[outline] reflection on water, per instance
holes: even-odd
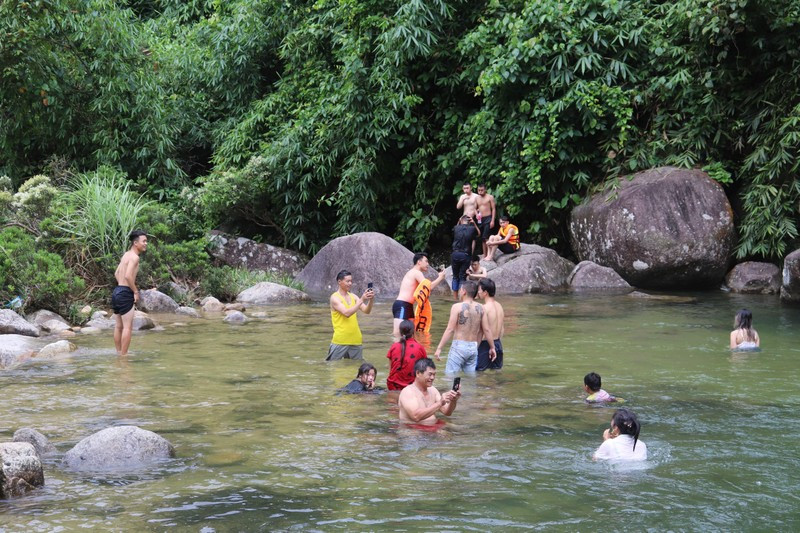
[[[217,319],[191,321],[184,327],[172,327],[173,317],[159,317],[166,331],[135,335],[130,358],[116,358],[110,335],[77,339],[81,350],[67,360],[36,363],[3,373],[0,382],[7,402],[0,414],[0,431],[6,441],[19,426],[37,427],[57,445],[59,455],[45,459],[46,486],[25,497],[0,503],[0,529],[42,531],[100,528],[113,530],[187,528],[194,531],[267,530],[493,530],[522,529],[589,530],[601,525],[611,529],[793,530],[800,526],[796,490],[800,483],[796,406],[800,400],[797,329],[800,309],[780,306],[774,298],[698,293],[681,300],[655,300],[622,296],[590,297],[538,295],[503,299],[507,313],[505,369],[462,378],[462,399],[453,417],[432,431],[412,430],[397,423],[396,393],[377,395],[336,395],[334,391],[355,378],[358,362],[323,362],[331,335],[328,308],[322,304],[266,309],[268,318],[232,328]],[[178,458],[144,473],[89,478],[60,469],[60,455],[91,432],[119,424],[135,424],[163,435],[176,446]],[[590,461],[615,406],[586,406],[581,381],[589,370],[602,374],[604,389],[621,396],[639,416],[650,456],[644,465],[618,465]],[[378,302],[372,314],[361,318],[365,357],[378,368],[378,384],[385,385],[391,329],[390,302]],[[745,305],[751,309],[763,344],[761,352],[732,352],[726,348],[734,312]],[[435,316],[432,341],[437,343],[445,324],[442,312]],[[442,390],[451,384],[440,375],[437,383]],[[435,308],[446,309],[449,301],[440,299]]]

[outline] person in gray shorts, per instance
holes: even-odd
[[[468,280],[463,282],[458,292],[460,302],[452,306],[447,327],[434,354],[437,360],[441,360],[440,355],[443,346],[452,336],[453,340],[448,356],[445,372],[451,374],[461,371],[474,373],[478,354],[478,342],[484,335],[489,339],[492,335],[487,318],[482,305],[473,301],[477,291],[477,283]],[[490,346],[490,355],[493,359],[495,355],[494,346]]]

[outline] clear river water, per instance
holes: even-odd
[[[395,395],[334,395],[356,375],[357,361],[324,362],[332,328],[327,303],[264,308],[268,317],[233,327],[218,318],[196,320],[156,315],[164,331],[134,334],[131,357],[116,358],[110,333],[76,338],[79,350],[64,360],[33,362],[0,374],[4,403],[0,416],[0,439],[9,440],[18,427],[34,427],[49,437],[60,453],[45,459],[45,486],[23,497],[0,502],[0,531],[146,530],[210,531],[505,531],[676,530],[796,531],[800,529],[800,343],[800,308],[782,305],[777,298],[711,292],[682,294],[678,301],[616,296],[531,295],[500,298],[506,309],[505,368],[462,378],[463,397],[452,417],[434,433],[399,427]],[[107,426],[131,424],[156,432],[174,443],[178,457],[141,473],[77,474],[61,468],[61,456],[79,440]],[[606,391],[624,397],[641,420],[650,458],[645,463],[625,466],[591,461],[615,408],[585,405],[581,379],[589,370],[601,374]],[[359,315],[366,359],[378,367],[378,381],[385,386],[391,326],[390,301],[379,301],[370,316]],[[727,346],[734,315],[741,306],[751,308],[763,344],[760,352],[731,352]],[[433,347],[443,331],[450,300],[434,298]],[[442,361],[437,381],[440,390],[450,386]]]

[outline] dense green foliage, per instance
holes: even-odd
[[[0,173],[9,175],[15,187],[43,169],[53,155],[65,158],[81,173],[111,164],[137,188],[181,214],[189,230],[174,236],[173,256],[181,257],[187,272],[170,271],[168,256],[155,261],[152,281],[192,277],[200,243],[177,244],[198,238],[206,228],[221,225],[280,244],[313,251],[335,236],[365,230],[383,231],[418,249],[455,220],[455,193],[465,179],[486,183],[501,207],[523,230],[523,239],[567,250],[566,223],[571,208],[595,189],[631,172],[665,164],[704,168],[725,187],[737,211],[738,257],[780,258],[798,239],[800,115],[800,4],[787,0],[609,0],[425,1],[323,0],[285,3],[274,0],[8,0],[0,4]],[[0,209],[9,200],[0,189]]]

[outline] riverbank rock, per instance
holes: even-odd
[[[14,334],[4,334],[0,336],[0,369],[7,369],[12,368],[32,357],[41,345],[39,342],[35,341],[32,337]]]
[[[29,428],[19,428],[14,434],[12,440],[14,442],[26,442],[32,445],[40,458],[52,454],[56,452],[56,448],[52,445],[45,435],[35,429]]]
[[[36,355],[37,359],[45,359],[57,357],[64,354],[73,352],[78,349],[76,345],[66,340],[61,340],[44,346]]]
[[[146,466],[175,456],[174,448],[170,442],[153,432],[134,426],[119,426],[105,429],[83,439],[64,455],[64,465],[72,470],[81,471],[129,470],[138,469]]]
[[[207,296],[201,300],[200,304],[204,312],[220,312],[224,311],[225,305],[221,303],[218,299],[212,296]]]
[[[308,301],[311,298],[304,292],[282,285],[270,282],[261,282],[241,292],[237,297],[238,302],[255,305],[261,305],[292,302]]]
[[[145,330],[154,329],[157,325],[147,314],[141,311],[137,310],[134,313],[134,317],[132,327],[133,331],[141,331]]]
[[[70,329],[70,325],[68,321],[56,313],[48,310],[38,310],[25,316],[27,321],[39,327],[43,330],[52,333],[58,333],[65,330]]]
[[[176,310],[176,314],[188,316],[195,318],[200,318],[200,315],[198,311],[191,307],[181,306]]]
[[[251,270],[258,270],[284,274],[293,277],[297,276],[308,262],[308,257],[298,252],[267,244],[258,243],[252,240],[241,237],[236,237],[217,231],[211,231],[209,238],[209,254],[218,261],[233,267],[241,267]]]
[[[239,311],[244,312],[246,308],[244,304],[240,302],[235,302],[233,303],[229,303],[225,304],[224,309],[225,312],[230,311]]]
[[[582,261],[572,270],[567,279],[567,283],[570,289],[575,292],[614,291],[630,291],[634,289],[618,274],[612,269],[608,267],[604,267],[590,261]]]
[[[737,265],[726,275],[726,285],[730,288],[732,292],[754,294],[779,294],[781,285],[781,273],[779,268],[774,264],[762,262],[745,262]]]
[[[9,309],[2,309],[0,312],[0,334],[13,334],[37,337],[40,335],[40,328],[26,320],[14,311]]]
[[[782,284],[780,292],[781,300],[790,303],[800,303],[800,248],[786,256],[782,272]]]
[[[228,312],[223,320],[227,323],[236,324],[243,324],[250,320],[248,318],[243,312],[232,310]]]
[[[81,332],[85,333],[84,329],[90,328],[94,328],[99,330],[103,330],[114,329],[116,325],[115,319],[110,319],[98,314],[102,312],[95,312],[90,320],[86,323],[86,327],[82,328]]]
[[[373,282],[377,298],[395,298],[403,277],[408,270],[413,267],[413,253],[392,238],[378,232],[364,232],[337,238],[328,243],[316,254],[296,278],[303,283],[306,291],[311,294],[328,296],[339,287],[335,276],[342,270],[350,271],[353,277],[353,293],[359,296],[365,291],[368,282]],[[431,280],[435,279],[437,274],[432,264],[425,276]]]
[[[629,179],[622,179],[615,190],[593,196],[588,202],[576,207],[572,212],[569,230],[573,250],[580,260],[590,260],[613,269],[634,286],[658,289],[716,288],[724,277],[735,238],[732,209],[721,186],[701,171],[662,167],[638,173]]]
[[[575,266],[572,262],[559,256],[554,250],[536,245],[522,244],[520,250],[515,253],[498,257],[496,262],[498,266],[489,270],[489,276],[495,283],[498,294],[538,293],[556,291],[565,287],[567,278]]]
[[[27,442],[7,442],[0,444],[0,499],[5,499],[22,495],[36,487],[44,485],[44,479],[43,470],[40,458],[33,445]]]
[[[140,291],[140,297],[136,307],[147,313],[157,312],[168,313],[175,313],[179,307],[179,304],[169,296],[155,289]]]

